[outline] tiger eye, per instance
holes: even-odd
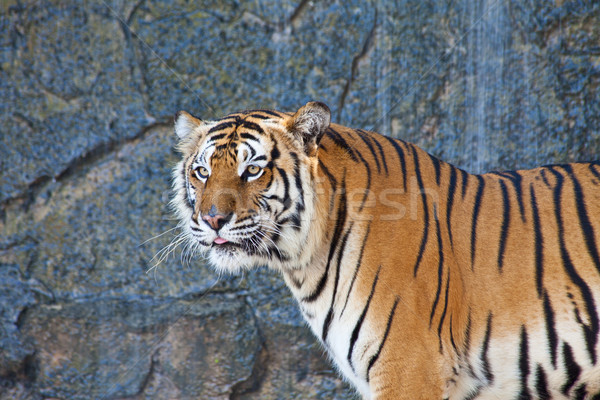
[[[259,173],[261,169],[261,168],[255,165],[251,165],[247,168],[247,172],[251,175],[255,175]]]
[[[205,179],[209,176],[209,172],[207,168],[203,167],[199,167],[195,169],[195,171],[196,177],[199,179]]]

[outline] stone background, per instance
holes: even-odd
[[[263,269],[238,277],[220,277],[200,260],[181,259],[179,251],[153,269],[152,257],[174,238],[173,221],[168,209],[170,171],[178,157],[173,150],[172,115],[183,108],[207,120],[239,109],[267,107],[293,111],[310,99],[325,101],[331,107],[335,122],[384,132],[416,143],[434,154],[473,172],[600,158],[600,5],[598,1],[538,0],[272,1],[46,0],[0,1],[0,399],[307,399],[353,399],[351,390],[338,378],[303,322],[280,277]]]

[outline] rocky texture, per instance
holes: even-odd
[[[47,397],[77,399],[100,398],[228,398],[238,386],[250,378],[262,350],[261,342],[252,312],[245,302],[234,295],[224,298],[211,295],[198,300],[180,301],[139,299],[133,300],[90,300],[62,305],[43,305],[28,313],[23,319],[21,330],[39,350],[31,360],[29,366],[36,374],[36,387],[42,395]]]
[[[490,1],[329,2],[289,1],[230,2],[208,1],[11,1],[0,4],[0,367],[0,399],[82,398],[115,399],[177,398],[202,399],[353,398],[352,392],[337,376],[305,326],[279,275],[262,269],[240,277],[219,277],[210,267],[177,249],[170,255],[159,252],[177,238],[167,205],[170,194],[170,170],[176,161],[171,116],[181,108],[207,119],[240,109],[262,107],[293,110],[312,98],[328,102],[338,123],[373,129],[413,141],[435,154],[473,172],[595,158],[600,154],[600,4],[589,1],[539,1],[524,3]],[[156,267],[156,254],[168,256]]]

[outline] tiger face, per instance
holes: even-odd
[[[309,103],[293,115],[269,111],[254,111],[233,114],[216,121],[202,121],[185,112],[177,113],[174,129],[181,140],[179,148],[184,157],[175,170],[173,205],[190,247],[207,255],[209,260],[217,269],[229,272],[264,264],[284,268],[292,260],[296,263],[303,258],[300,253],[310,244],[309,235],[315,211],[313,180],[318,142],[329,124],[330,116],[329,109],[321,103]]]

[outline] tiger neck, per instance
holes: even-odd
[[[436,177],[436,164],[443,173],[459,176],[464,182],[475,178],[451,166],[433,158],[415,146],[402,142],[391,142],[394,152],[387,155],[390,174],[383,167],[379,173],[374,165],[369,170],[365,158],[372,154],[365,141],[356,138],[363,133],[336,126],[336,131],[324,136],[314,172],[315,211],[310,230],[313,240],[311,246],[307,246],[304,259],[309,261],[284,271],[284,279],[299,303],[304,316],[318,335],[326,323],[327,315],[333,302],[332,298],[352,285],[343,264],[369,261],[374,265],[396,265],[406,276],[406,282],[412,282],[416,267],[392,252],[384,254],[371,253],[363,259],[359,258],[360,241],[371,228],[371,235],[382,234],[382,224],[377,213],[388,214],[394,210],[369,206],[366,195],[389,190],[396,194],[395,203],[405,206],[405,217],[386,222],[387,233],[399,243],[398,238],[413,238],[416,232],[422,232],[425,225],[430,220],[437,221],[439,241],[445,244],[444,263],[451,268],[455,268],[455,252],[463,257],[469,254],[469,245],[459,242],[458,235],[452,243],[449,237],[450,218],[438,204],[438,199],[451,197],[447,190],[439,186]],[[422,297],[421,293],[436,293],[437,280],[419,279],[417,285],[420,289],[406,292],[399,286],[394,290],[405,293],[405,302],[419,302]],[[405,240],[403,246],[414,254],[420,254],[423,240]],[[429,252],[422,257],[422,263],[439,264],[438,253]],[[453,216],[458,220],[464,220],[461,206],[457,206]],[[382,136],[371,133],[370,135],[385,144]],[[378,221],[370,226],[368,220]]]
[[[346,178],[352,166],[347,154],[338,148],[326,145],[325,151],[319,153],[318,162],[313,169],[313,216],[310,222],[309,237],[304,248],[302,260],[293,267],[283,269],[283,275],[286,283],[299,303],[303,315],[313,328],[322,326],[328,306],[327,297],[324,292],[332,291],[331,282],[336,280],[335,275],[340,274],[335,269],[340,267],[335,264],[340,262],[340,242],[348,240],[351,228],[354,224],[348,214],[347,200]]]

